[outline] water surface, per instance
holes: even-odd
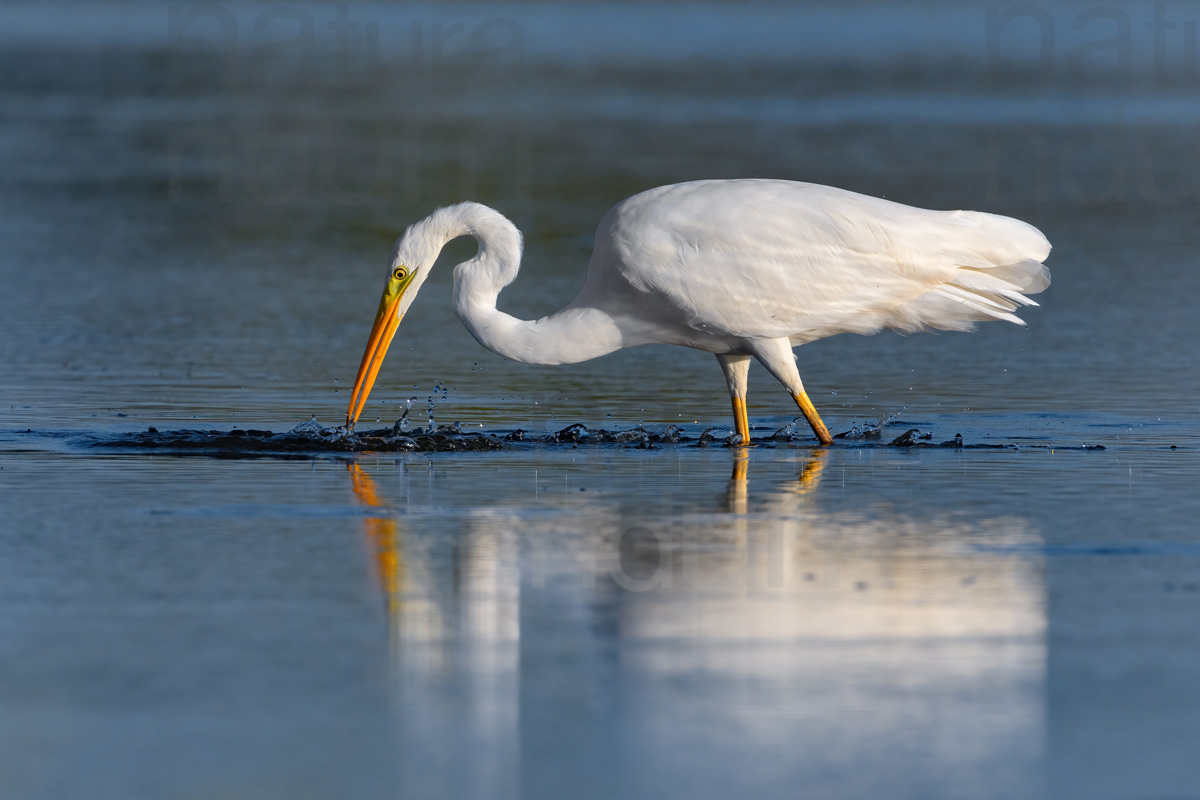
[[[291,20],[313,21],[314,46],[289,48],[286,20],[255,30],[271,5],[228,3],[239,45],[224,49],[216,21],[201,19],[172,40],[169,7],[116,0],[82,5],[19,3],[4,7],[0,75],[0,532],[0,795],[19,798],[598,797],[1184,798],[1196,795],[1200,584],[1197,401],[1195,80],[1188,73],[1185,8],[1156,75],[1152,3],[1112,6],[1130,25],[1128,65],[1111,50],[1079,50],[1102,34],[1071,25],[1089,6],[1055,5],[1050,71],[1029,19],[1007,26],[990,50],[987,7],[970,4],[348,5],[352,20],[379,25],[379,60],[354,36],[340,64],[333,5],[293,4]],[[540,317],[579,289],[596,221],[619,198],[673,180],[759,175],[829,183],[914,204],[1009,213],[1038,225],[1051,238],[1053,283],[1021,328],[995,323],[969,334],[832,338],[800,349],[801,375],[831,429],[841,431],[904,409],[888,429],[1005,448],[815,447],[806,436],[749,449],[693,446],[706,429],[729,427],[727,394],[711,355],[651,346],[560,369],[509,363],[480,348],[450,312],[450,266],[472,250],[452,244],[402,327],[362,422],[390,428],[413,396],[416,419],[487,434],[526,430],[529,440],[487,453],[306,453],[248,459],[92,446],[148,430],[288,430],[306,420],[340,424],[396,234],[438,205],[471,198],[498,207],[526,232],[526,264],[500,306],[519,316]],[[611,430],[682,428],[694,441],[655,447],[539,443],[575,423]],[[793,420],[789,397],[757,366],[751,373],[750,419],[760,440]],[[434,25],[464,27],[434,59]]]

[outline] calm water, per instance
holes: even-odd
[[[186,7],[110,0],[92,3],[8,3],[0,13],[0,695],[0,796],[7,798],[541,798],[580,797],[1199,798],[1200,577],[1197,323],[1198,75],[1185,39],[1200,15],[1169,5],[1174,28],[1156,44],[1153,5],[1071,5],[1003,23],[975,4],[348,5],[345,47],[339,46],[336,5],[227,3],[189,22]],[[801,374],[832,430],[904,410],[892,426],[1020,449],[939,450],[781,445],[738,453],[725,448],[522,447],[498,452],[238,460],[96,450],[82,440],[156,428],[289,428],[306,419],[339,423],[377,302],[392,239],[435,206],[470,198],[499,207],[527,233],[526,266],[500,305],[518,316],[544,315],[578,290],[596,222],[615,200],[662,182],[761,175],[830,183],[922,206],[1007,212],[1040,226],[1053,242],[1053,285],[1023,328],[995,323],[973,334],[833,338],[800,350]],[[478,347],[450,312],[450,265],[472,253],[457,242],[405,321],[365,416],[391,424],[412,396],[416,416],[485,431],[681,425],[692,435],[729,421],[724,385],[711,355],[651,347],[561,369],[510,364]],[[749,401],[756,436],[791,420],[788,396],[756,367]],[[1088,48],[1124,27],[1122,47]]]

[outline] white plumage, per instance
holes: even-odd
[[[358,418],[395,329],[447,241],[467,234],[479,242],[478,255],[455,268],[455,309],[478,342],[507,358],[528,363],[557,364],[588,360],[621,348],[653,343],[684,345],[716,354],[725,373],[742,442],[750,440],[744,399],[749,358],[756,357],[790,390],[822,443],[831,441],[800,381],[791,347],[839,333],[874,333],[885,327],[904,332],[928,329],[970,330],[977,321],[997,319],[1023,324],[1012,312],[1050,284],[1044,262],[1052,247],[1038,229],[1015,219],[978,212],[925,210],[830,187],[779,180],[696,181],[656,188],[628,198],[611,209],[600,222],[585,284],[577,297],[560,311],[535,321],[521,321],[496,309],[497,293],[517,276],[521,256],[521,233],[497,211],[472,202],[441,209],[408,229],[395,245],[389,279],[352,396],[348,425]]]

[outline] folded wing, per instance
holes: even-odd
[[[829,187],[775,180],[700,181],[655,189],[625,200],[606,216],[598,233],[596,257],[616,262],[619,272],[643,305],[663,308],[662,317],[708,332],[746,337],[791,338],[796,344],[843,332],[872,333],[885,327],[906,332],[929,329],[970,330],[978,320],[1000,319],[1023,324],[1013,312],[1050,284],[1049,273],[1043,265],[1051,245],[1037,229],[1015,219],[972,211],[928,211]]]

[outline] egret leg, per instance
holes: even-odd
[[[740,436],[740,446],[750,445],[750,438],[746,400],[750,356],[716,355],[726,379],[732,402],[736,429],[736,433]]]
[[[787,338],[776,339],[756,341],[751,345],[755,355],[768,371],[787,388],[821,444],[827,446],[833,444],[833,439],[806,392],[797,369],[795,355]]]
[[[811,400],[802,389],[798,394],[793,394],[794,399],[810,426],[822,445],[828,446],[833,444],[833,439]]]

